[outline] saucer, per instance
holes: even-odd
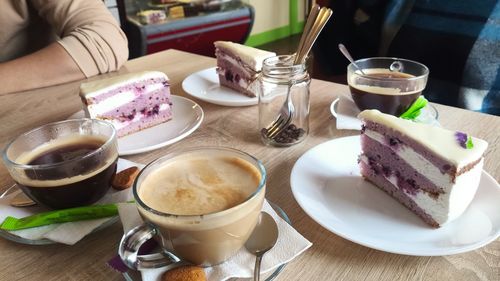
[[[0,237],[4,238],[11,241],[22,244],[31,245],[40,245],[59,244],[56,242],[45,238],[39,239],[30,239],[22,237],[8,231],[0,229]],[[119,216],[111,217],[92,231],[91,234],[99,231],[110,226],[119,220]],[[22,192],[22,190],[18,188],[16,184],[14,184],[0,195],[0,199],[10,195],[16,194]]]
[[[330,105],[330,113],[336,118],[341,118],[348,119],[351,124],[352,129],[357,128],[361,129],[361,121],[357,119],[357,115],[358,115],[360,111],[355,104],[351,99],[342,97],[343,98],[337,97]],[[429,102],[421,111],[420,115],[413,121],[416,122],[434,125],[439,125],[438,119],[439,117],[439,113],[436,107]],[[342,103],[343,109],[339,109],[339,105]]]
[[[183,90],[191,96],[207,102],[219,105],[236,107],[241,106],[248,106],[255,105],[259,102],[257,97],[249,97],[232,89],[220,85],[218,76],[216,72],[216,68],[212,67],[192,74],[185,79],[182,83]]]
[[[270,281],[274,280],[277,277],[287,264],[286,262],[270,272],[261,274],[261,280]],[[143,280],[139,271],[131,270],[127,270],[129,271],[123,273],[125,280],[130,281],[154,281],[152,280]],[[290,225],[292,225],[290,219],[286,213],[277,205],[267,200],[267,201],[272,208],[284,221]],[[254,280],[251,278],[233,278],[229,280],[248,281]],[[171,268],[172,270],[175,266]]]

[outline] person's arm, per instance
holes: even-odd
[[[17,59],[0,64],[0,94],[27,90],[54,85],[85,78],[85,76],[72,58],[60,44],[56,43],[52,44],[36,52]]]
[[[41,17],[51,25],[54,31],[61,39],[45,48],[24,57],[0,64],[0,93],[19,91],[59,84],[117,70],[128,58],[128,49],[126,37],[111,14],[101,0],[75,0],[71,1],[49,0],[30,0],[31,4]]]

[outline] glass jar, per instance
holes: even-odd
[[[305,64],[293,65],[294,55],[281,55],[264,60],[261,74],[259,78],[259,128],[262,141],[267,145],[282,146],[289,146],[300,142],[305,139],[309,132],[309,114],[310,110],[309,95],[310,77],[307,71]],[[287,94],[290,93],[290,99],[287,103]]]

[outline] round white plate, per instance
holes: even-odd
[[[331,140],[312,148],[297,160],[292,170],[290,181],[294,197],[305,212],[314,220],[328,230],[346,239],[371,248],[393,253],[420,256],[437,256],[461,253],[479,248],[497,239],[500,235],[500,185],[487,173],[483,171],[477,194],[462,216],[438,229],[431,228],[418,217],[384,192],[365,180],[360,176],[357,160],[360,150],[359,135]]]
[[[118,139],[118,148],[120,156],[136,154],[146,152],[166,146],[176,142],[186,137],[196,130],[200,125],[204,117],[204,113],[202,109],[198,104],[191,100],[180,96],[172,95],[173,111],[173,118],[169,121],[141,131],[128,135]],[[80,118],[84,117],[84,111],[79,111],[68,118]]]
[[[247,96],[232,89],[220,85],[218,76],[216,73],[216,68],[213,67],[208,69],[202,70],[192,74],[183,80],[182,86],[185,92],[194,97],[207,102],[220,105],[229,106],[246,106],[255,105],[259,102],[257,97],[252,98]]]

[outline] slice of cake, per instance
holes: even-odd
[[[117,131],[118,138],[156,125],[167,121],[172,118],[172,105],[170,93],[170,85],[167,77],[164,73],[155,71],[149,71],[145,72],[132,73],[80,84],[80,96],[84,104],[84,110],[87,117],[89,118],[105,120],[112,123]]]
[[[256,78],[262,68],[263,62],[266,58],[276,56],[275,53],[257,49],[255,48],[227,41],[216,41],[214,44],[216,48],[215,54],[217,59],[217,73],[219,77],[220,84],[233,89],[250,97],[255,97],[256,95],[255,86],[252,86],[252,83]]]
[[[357,115],[363,122],[361,134],[361,143],[362,153],[359,158],[360,169],[363,177],[392,196],[420,217],[428,224],[434,227],[438,227],[456,218],[462,214],[472,200],[478,187],[483,167],[483,154],[487,147],[487,143],[483,140],[471,137],[463,133],[447,130],[440,127],[405,120],[374,110],[366,110]]]

